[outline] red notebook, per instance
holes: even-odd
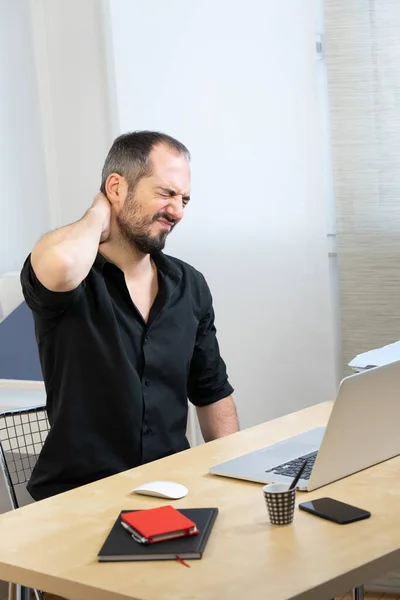
[[[125,512],[121,514],[122,525],[129,531],[136,541],[143,543],[152,543],[197,534],[199,531],[195,523],[185,516],[171,505],[151,509],[129,512]]]

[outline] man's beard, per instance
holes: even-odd
[[[120,213],[116,219],[119,230],[122,237],[125,241],[144,254],[153,254],[163,250],[168,235],[172,230],[176,223],[173,219],[164,212],[157,213],[152,217],[142,216],[140,206],[136,203],[132,192],[130,192]],[[151,225],[161,218],[171,223],[171,230],[163,230],[159,233],[155,235],[151,233]]]

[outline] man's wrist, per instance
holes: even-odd
[[[95,227],[99,229],[99,233],[102,233],[103,229],[103,225],[107,217],[106,210],[99,206],[92,206],[85,212],[84,218],[90,225]]]

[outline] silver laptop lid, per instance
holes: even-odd
[[[308,485],[310,491],[374,465],[400,454],[400,361],[349,376],[342,381]]]

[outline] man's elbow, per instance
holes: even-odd
[[[207,442],[236,433],[239,429],[239,422],[236,407],[233,400],[230,396],[212,404],[197,408],[197,412],[200,426],[204,441]]]

